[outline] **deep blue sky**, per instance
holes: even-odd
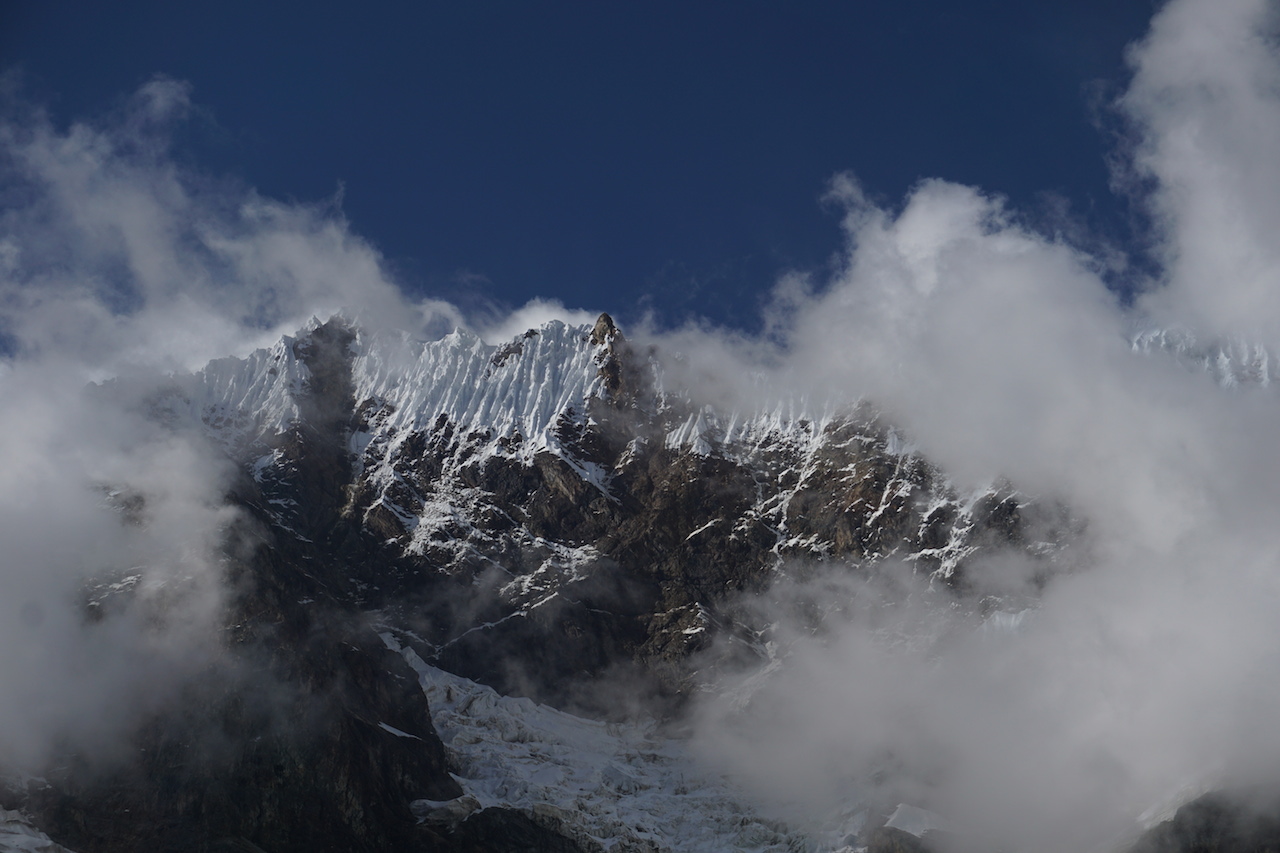
[[[207,170],[232,174],[272,196],[315,202],[345,186],[344,208],[356,231],[380,246],[409,289],[466,303],[479,297],[516,306],[536,295],[632,317],[648,306],[670,323],[694,314],[750,328],[767,289],[787,268],[818,269],[839,248],[838,213],[818,203],[831,175],[849,169],[880,199],[893,204],[920,177],[943,177],[1002,193],[1026,210],[1042,209],[1044,192],[1060,194],[1100,233],[1125,241],[1127,212],[1108,190],[1104,159],[1112,143],[1092,123],[1100,95],[1124,85],[1123,45],[1142,35],[1156,4],[1150,0],[853,0],[845,2],[383,2],[100,2],[96,0],[0,0],[0,70],[21,69],[28,97],[43,102],[62,120],[101,112],[156,73],[189,81],[209,119],[194,124],[184,152]]]

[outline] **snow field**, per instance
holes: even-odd
[[[608,723],[581,718],[521,698],[503,697],[492,689],[427,665],[413,650],[403,647],[392,632],[379,634],[389,649],[399,652],[416,671],[456,779],[481,807],[517,808],[591,849],[619,853],[664,853],[718,851],[815,851],[819,849],[807,836],[760,815],[730,782],[699,765],[689,754],[685,742],[660,735],[653,723]],[[431,806],[420,802],[418,812],[429,816]]]

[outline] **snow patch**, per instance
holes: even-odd
[[[20,811],[0,809],[0,853],[72,853],[68,849],[54,842],[45,834],[30,824]]]
[[[380,634],[387,647],[401,654],[417,673],[456,778],[481,807],[519,808],[565,835],[605,850],[704,851],[712,850],[793,851],[816,849],[810,837],[757,813],[741,790],[693,760],[684,741],[662,736],[653,723],[608,723],[581,718],[520,698],[503,697],[490,688],[432,667],[387,632]],[[425,816],[435,806],[423,804],[419,809]]]
[[[381,721],[378,725],[380,729],[401,738],[408,738],[418,740],[422,739],[416,735],[410,734]]]
[[[949,831],[949,825],[945,818],[928,810],[907,804],[899,804],[884,826],[902,831],[917,837],[922,837],[930,831]]]

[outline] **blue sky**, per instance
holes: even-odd
[[[156,73],[189,82],[199,112],[186,128],[177,156],[213,174],[231,175],[275,198],[316,202],[343,188],[342,206],[354,229],[379,247],[407,290],[470,305],[492,302],[514,307],[537,295],[634,319],[648,309],[668,324],[696,316],[751,330],[759,321],[759,307],[779,275],[791,269],[820,270],[841,246],[838,210],[820,201],[833,174],[850,170],[874,198],[893,206],[921,178],[937,176],[1005,195],[1029,218],[1055,217],[1062,201],[1096,235],[1121,245],[1133,244],[1129,207],[1109,191],[1106,158],[1115,141],[1097,122],[1127,79],[1123,47],[1143,34],[1156,4],[1147,0],[783,3],[383,3],[368,7],[320,3],[45,2],[0,2],[0,68],[20,72],[24,97],[46,105],[60,122],[107,111]]]

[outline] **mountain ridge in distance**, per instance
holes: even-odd
[[[1056,572],[1075,571],[1083,524],[1060,505],[1032,499],[1005,482],[963,492],[864,400],[810,410],[790,401],[726,412],[669,387],[661,351],[629,342],[606,313],[589,327],[551,321],[495,346],[462,329],[431,343],[365,330],[340,316],[312,324],[271,347],[147,386],[109,383],[89,392],[118,398],[175,435],[196,436],[234,470],[224,496],[236,513],[221,533],[227,599],[220,634],[227,660],[185,685],[177,701],[147,715],[133,731],[134,756],[101,762],[66,753],[55,773],[11,787],[2,806],[24,809],[43,830],[78,853],[123,850],[492,850],[693,849],[692,842],[789,850],[804,833],[760,815],[725,833],[671,838],[617,804],[630,799],[669,809],[684,785],[636,746],[630,762],[582,760],[589,774],[494,788],[494,774],[532,761],[500,744],[540,741],[523,720],[538,706],[616,728],[604,752],[631,737],[645,742],[644,720],[673,720],[724,675],[766,667],[786,656],[769,620],[750,603],[775,585],[836,576],[843,583],[900,575],[978,623],[1033,607],[1037,587]],[[889,799],[837,819],[827,845],[904,842],[893,828],[879,831],[892,809]],[[143,583],[106,580],[91,595],[89,619],[154,605],[133,600]],[[1002,588],[969,567],[1006,551],[1037,566],[1028,583]],[[153,494],[112,483],[111,502],[124,524],[147,524]],[[800,602],[814,631],[841,601]],[[484,706],[502,738],[469,722],[465,710]],[[563,720],[562,745],[596,737]],[[578,810],[563,804],[570,782],[580,786]],[[447,713],[449,740],[442,741],[432,713]],[[707,814],[734,810],[727,792]],[[573,766],[576,756],[561,749],[556,766]]]

